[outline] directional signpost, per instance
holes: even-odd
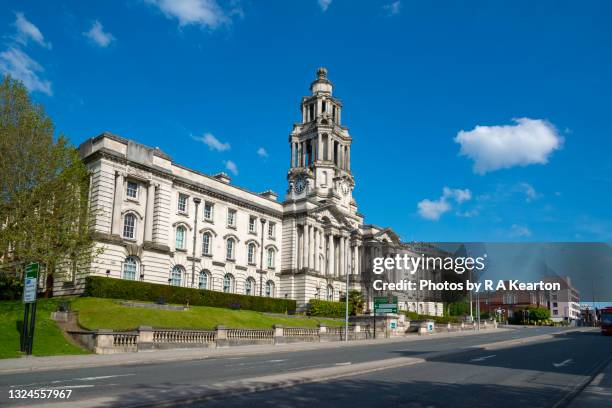
[[[374,297],[374,338],[376,338],[376,316],[383,316],[389,313],[396,314],[398,309],[398,297],[390,295],[385,297]]]
[[[31,263],[26,266],[24,276],[23,302],[24,304],[24,315],[21,342],[21,351],[29,355],[32,355],[32,349],[34,333],[36,313],[36,300],[38,284],[39,270],[39,263]]]

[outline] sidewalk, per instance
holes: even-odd
[[[469,331],[442,333],[421,336],[417,335],[411,335],[382,339],[361,340],[345,342],[303,343],[272,345],[242,346],[238,347],[218,348],[175,349],[154,351],[143,351],[135,353],[126,353],[107,355],[70,355],[43,357],[36,357],[32,356],[12,359],[0,360],[0,374],[6,374],[23,372],[106,366],[137,364],[147,364],[174,361],[199,360],[203,359],[267,354],[282,352],[288,352],[361,346],[377,344],[387,344],[404,342],[423,341],[451,337],[458,337],[482,334],[489,334],[504,332],[512,329],[489,329],[480,331]]]
[[[569,405],[569,408],[599,408],[612,405],[612,359],[608,359],[607,364],[579,394],[573,399]]]

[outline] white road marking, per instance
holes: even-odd
[[[352,362],[345,362],[341,363],[336,363],[335,366],[347,366],[352,364]]]
[[[470,362],[481,362],[487,360],[496,356],[497,355],[489,355],[491,356],[486,356],[478,358],[471,359]]]
[[[82,381],[93,381],[103,379],[113,378],[118,377],[133,376],[136,374],[121,374],[117,375],[109,375],[105,376],[89,377],[77,378],[73,380]]]
[[[556,368],[560,368],[566,366],[572,362],[574,361],[572,359],[568,359],[560,363],[553,363],[553,366]]]
[[[287,361],[287,359],[276,359],[274,360],[269,360],[265,362],[275,363]]]

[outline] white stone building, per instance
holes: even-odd
[[[294,298],[301,307],[311,299],[339,300],[346,291],[347,273],[350,288],[363,291],[369,299],[372,292],[367,288],[372,254],[382,254],[404,245],[391,229],[365,225],[352,194],[355,183],[351,170],[351,136],[341,121],[342,103],[334,97],[326,69],[320,68],[310,88],[312,95],[301,98],[302,121],[294,125],[289,137],[290,157],[287,194],[281,203],[274,192],[254,193],[234,185],[225,173],[209,176],[181,166],[161,151],[108,133],[89,139],[80,146],[80,153],[91,172],[90,202],[94,216],[97,247],[104,249],[91,265],[89,273],[96,275],[252,295]],[[55,293],[79,290],[81,281],[75,276],[72,282],[56,283]]]

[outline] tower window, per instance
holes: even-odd
[[[322,112],[326,112],[326,102],[324,99],[322,102]]]
[[[314,110],[314,104],[310,104],[309,107],[309,119],[310,121],[314,120],[315,115]]]
[[[336,121],[337,113],[337,109],[335,105],[333,105],[332,112],[332,119],[335,123]]]

